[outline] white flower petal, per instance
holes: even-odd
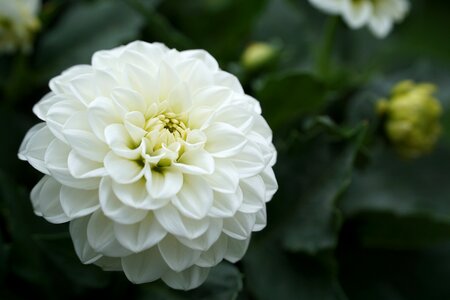
[[[191,96],[190,93],[189,89],[186,84],[187,83],[181,82],[176,86],[174,86],[172,90],[171,90],[167,99],[169,106],[169,107],[173,113],[178,114],[185,112],[189,110],[192,104]]]
[[[222,219],[211,219],[210,225],[208,229],[204,234],[197,238],[193,239],[189,239],[181,237],[176,237],[180,242],[190,248],[203,251],[206,251],[218,240],[222,233],[223,223]]]
[[[198,219],[204,218],[207,214],[212,205],[213,201],[213,194],[211,189],[205,181],[205,180],[198,176],[185,175],[183,184],[181,189],[176,196],[174,196],[172,200],[172,204],[180,211],[180,213],[189,218]]]
[[[67,122],[75,113],[79,112],[83,109],[82,105],[78,102],[72,100],[62,99],[50,107],[47,113],[46,118],[47,125],[54,135],[59,139],[66,142],[63,132],[64,127]],[[60,97],[64,96],[58,95]]]
[[[228,245],[228,238],[226,235],[222,234],[212,246],[206,251],[202,252],[202,253],[196,264],[197,265],[201,267],[212,267],[216,265],[222,261],[227,251]]]
[[[329,13],[339,13],[341,10],[342,3],[347,0],[309,0],[310,3],[322,10]]]
[[[142,112],[133,111],[135,112],[130,112],[125,115],[124,118],[124,125],[128,132],[132,140],[135,144],[139,144],[140,143],[142,139],[147,133],[144,129],[146,120],[145,121],[145,117]]]
[[[210,55],[207,51],[200,49],[194,49],[196,50],[192,50],[182,51],[180,54],[182,58],[187,59],[193,59],[200,60],[207,66],[210,71],[217,71],[219,70],[219,66],[215,58]]]
[[[255,214],[245,214],[238,211],[232,218],[228,218],[224,219],[223,228],[223,232],[233,239],[243,240],[248,239],[253,229],[256,219]]]
[[[194,93],[192,98],[193,100],[193,105],[196,107],[207,107],[214,110],[220,107],[224,107],[225,105],[229,104],[232,98],[233,94],[232,90],[228,88],[217,86],[210,86],[199,90],[195,93]]]
[[[195,288],[201,285],[206,279],[209,273],[209,268],[202,268],[197,266],[193,266],[188,269],[181,272],[169,271],[162,276],[162,280],[169,286],[175,289],[184,290],[190,290]]]
[[[236,76],[224,71],[219,71],[214,73],[214,82],[219,85],[225,87],[229,88],[235,92],[241,94],[245,93],[242,87],[242,86]]]
[[[137,223],[128,225],[124,224],[115,223],[114,229],[117,240],[126,248],[136,253],[150,248],[154,246],[162,240],[166,236],[167,232],[158,222],[152,213],[148,213],[145,218],[141,221]]]
[[[46,120],[46,117],[49,110],[52,106],[60,101],[64,98],[57,95],[53,92],[49,92],[37,103],[33,106],[33,113],[40,119],[44,121]]]
[[[230,157],[239,153],[243,149],[247,142],[247,140],[243,134],[237,129],[232,126],[225,123],[221,123],[217,122],[208,127],[204,131],[207,137],[207,142],[205,146],[205,150],[215,157],[223,158]]]
[[[240,131],[244,133],[249,132],[252,128],[254,124],[255,120],[253,113],[242,109],[242,106],[235,105],[231,105],[221,109],[216,112],[212,118],[212,122],[220,122],[228,124],[236,128]]]
[[[105,140],[111,149],[116,155],[129,160],[136,160],[140,158],[142,150],[138,145],[136,145],[125,126],[121,124],[112,124],[105,128]]]
[[[93,189],[97,189],[100,178],[92,177],[81,179],[73,177],[69,170],[68,163],[68,159],[70,152],[70,147],[58,139],[54,139],[48,146],[47,150],[45,154],[45,163],[52,176],[58,181],[64,185],[75,188],[86,189],[86,190]]]
[[[233,217],[234,215],[241,205],[243,200],[243,195],[242,191],[239,187],[235,193],[226,193],[214,192],[214,201],[212,206],[208,214],[210,217],[225,218]]]
[[[147,181],[147,189],[152,198],[157,199],[166,199],[172,197],[179,192],[183,184],[183,177],[182,173],[178,169],[170,167],[160,168],[158,171],[152,170],[151,175],[151,182]]]
[[[69,87],[68,82],[77,77],[81,75],[87,74],[91,74],[93,70],[90,65],[76,65],[66,70],[60,75],[50,80],[49,85],[50,89],[57,94],[71,94],[71,91]]]
[[[180,243],[176,238],[171,235],[167,235],[158,245],[159,251],[169,267],[176,272],[180,272],[192,266],[199,257],[202,251],[192,249]]]
[[[146,180],[143,178],[138,181],[128,184],[121,184],[114,182],[112,187],[115,194],[119,200],[124,204],[130,207],[138,209],[152,210],[161,208],[169,202],[171,198],[154,198],[149,195],[147,191],[146,184]]]
[[[342,8],[343,16],[351,28],[359,28],[367,23],[372,13],[373,8],[371,1],[344,1]]]
[[[137,284],[151,282],[156,280],[160,278],[166,273],[168,269],[167,265],[161,256],[159,251],[156,246],[154,247],[139,253],[130,255],[122,258],[122,263],[123,269],[128,279],[132,282]]]
[[[243,240],[238,239],[228,238],[227,249],[225,256],[225,259],[233,263],[234,263],[240,260],[245,254],[248,248],[248,246],[250,242],[250,238]]]
[[[148,103],[158,100],[158,84],[156,80],[153,75],[152,71],[157,69],[156,65],[152,64],[150,68],[147,66],[141,66],[142,64],[136,65],[130,64],[126,64],[123,70],[129,85],[134,90],[142,97],[142,99]],[[145,110],[135,110],[138,111],[145,112]]]
[[[194,93],[202,88],[211,86],[213,82],[213,78],[210,75],[211,73],[207,66],[201,61],[196,60],[192,60],[192,63],[188,63],[186,60],[186,66],[185,70],[181,71],[183,74],[184,79],[187,83],[189,85],[189,89]]]
[[[98,97],[103,96],[109,96],[114,86],[117,86],[117,82],[111,74],[101,70],[97,70],[93,69],[93,72],[89,74],[82,74],[69,81],[69,88],[74,96],[82,103],[87,106]]]
[[[75,251],[82,263],[87,264],[93,263],[102,257],[102,255],[94,250],[90,245],[87,240],[87,226],[90,218],[87,215],[86,217],[78,218],[70,222],[70,232],[73,244],[74,244]]]
[[[258,174],[265,169],[265,159],[261,151],[257,145],[252,143],[248,143],[244,148],[244,149],[234,156],[231,160],[233,163],[239,174],[240,178],[245,178],[257,175]]]
[[[62,208],[65,213],[68,217],[72,219],[79,218],[84,216],[89,215],[95,211],[100,207],[99,201],[98,190],[85,190],[70,188],[72,187],[62,186],[60,193],[60,199]]]
[[[29,130],[26,135],[20,146],[19,151],[19,158],[22,160],[26,160],[35,168],[39,171],[45,174],[49,174],[47,167],[44,160],[46,150],[50,142],[55,139],[53,135],[45,124],[46,123],[38,123]]]
[[[187,151],[179,158],[177,163],[172,164],[175,166],[183,172],[183,173],[196,175],[211,174],[214,172],[215,166],[214,160],[210,154],[206,151],[202,149],[196,149],[191,151]]]
[[[112,97],[120,115],[123,116],[129,112],[135,111],[146,112],[146,104],[144,98],[138,93],[131,89],[116,87],[112,93]]]
[[[243,202],[239,210],[240,211],[246,213],[255,213],[265,207],[266,198],[265,191],[265,184],[260,176],[256,176],[240,180],[240,187],[243,193]]]
[[[70,221],[70,219],[64,212],[61,206],[60,201],[60,196],[61,184],[49,176],[44,176],[34,188],[31,192],[31,199],[36,215],[44,217],[48,221],[55,224],[64,223]]]
[[[116,258],[112,257],[102,256],[102,257],[95,261],[94,264],[100,267],[105,271],[123,271],[121,260],[121,258]]]
[[[97,210],[96,212],[91,215],[88,224],[87,231],[87,235],[88,241],[92,248],[103,255],[113,257],[122,257],[130,254],[132,252],[120,245],[120,244],[115,237],[114,230],[114,222],[113,222],[105,216],[101,210]]]
[[[369,26],[372,32],[379,38],[384,38],[388,35],[392,28],[393,24],[391,20],[386,17],[380,17],[374,16],[370,21]]]
[[[270,201],[278,189],[278,183],[277,183],[273,169],[271,167],[267,167],[260,175],[264,182],[266,189],[266,197],[265,201],[267,202]]]
[[[158,72],[157,79],[159,80],[158,85],[159,89],[159,93],[158,93],[160,101],[168,99],[169,95],[172,90],[173,87],[178,85],[181,81],[181,80],[177,74],[174,70],[169,64],[169,63],[163,60],[160,64]]]
[[[160,224],[170,233],[177,236],[184,237],[190,239],[194,239],[200,236],[205,233],[209,226],[210,221],[209,218],[204,218],[200,220],[196,220],[184,217],[178,211],[175,207],[169,204],[159,209],[154,211],[156,217]]]
[[[100,183],[99,192],[99,199],[102,210],[105,215],[116,222],[122,224],[133,224],[138,222],[145,218],[148,212],[146,210],[134,208],[125,204],[120,200],[118,199],[113,191],[112,184],[112,180],[108,177],[104,177]]]
[[[146,167],[142,165],[136,161],[129,160],[116,155],[112,152],[109,152],[106,156],[104,160],[104,164],[106,169],[108,173],[115,181],[119,183],[126,184],[132,183],[137,181],[143,177]]]
[[[105,128],[109,125],[121,122],[121,118],[118,112],[114,103],[111,99],[104,97],[99,97],[89,104],[88,109],[87,109],[89,125],[96,137],[105,142]]]
[[[211,188],[215,191],[223,193],[234,193],[237,189],[239,182],[239,175],[235,166],[229,160],[223,159],[215,159],[215,168],[214,172],[210,175],[206,175],[202,177],[208,182],[208,183]]]
[[[86,158],[95,161],[102,162],[105,156],[108,151],[107,145],[96,137],[90,130],[89,125],[87,114],[84,112],[80,112],[74,114],[66,123],[63,130],[64,136],[67,141],[73,149]]]
[[[70,173],[73,177],[82,179],[85,178],[98,177],[102,177],[108,175],[102,163],[90,160],[80,155],[76,151],[71,151],[68,156],[67,163],[68,168]]]
[[[267,215],[266,208],[264,207],[256,213],[256,219],[253,231],[259,231],[265,228],[267,224]]]

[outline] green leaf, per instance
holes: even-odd
[[[138,38],[140,29],[144,23],[142,16],[130,8],[121,1],[101,1],[91,2],[77,1],[61,18],[59,23],[57,24],[43,36],[36,50],[36,55],[37,67],[39,71],[39,79],[44,82],[67,68],[76,64],[89,63],[92,55],[95,51],[109,49]]]
[[[10,237],[10,243],[0,245],[4,250],[9,249],[8,262],[12,273],[30,283],[38,285],[44,288],[50,287],[51,283],[50,279],[47,275],[45,265],[38,251],[30,251],[30,249],[36,249],[35,245],[31,237],[32,227],[34,222],[30,202],[28,198],[28,193],[2,172],[0,170],[0,209],[1,217],[4,222],[4,230]]]
[[[450,223],[435,220],[429,216],[423,215],[418,215],[398,216],[391,213],[371,212],[369,213],[361,213],[350,220],[348,226],[355,228],[354,232],[355,236],[364,247],[393,249],[397,250],[406,249],[417,249],[428,248],[432,246],[440,245],[450,240]]]
[[[293,208],[288,221],[286,222],[283,237],[283,243],[285,247],[291,251],[304,251],[313,254],[321,250],[335,247],[337,242],[337,237],[341,222],[341,216],[335,205],[336,200],[350,184],[355,159],[365,137],[365,126],[363,125],[355,130],[342,149],[335,149],[333,156],[326,168],[321,169],[320,174],[316,176],[311,180],[306,188],[300,191],[297,197],[297,205]],[[308,176],[308,173],[304,173],[303,176]]]
[[[238,60],[247,42],[252,30],[252,26],[256,21],[259,14],[267,2],[266,0],[248,0],[244,1],[236,0],[199,0],[189,1],[165,0],[159,9],[162,14],[166,16],[169,20],[173,21],[174,27],[179,29],[194,42],[197,47],[207,50],[223,64]],[[216,26],[211,26],[212,21]]]
[[[417,251],[397,251],[382,249],[370,249],[354,243],[350,240],[344,239],[340,252],[340,274],[339,278],[348,297],[353,300],[428,300],[435,300],[450,299],[450,290],[448,286],[448,279],[450,275],[450,247],[448,243],[434,248]]]
[[[236,267],[226,262],[223,262],[217,266],[212,268],[205,283],[199,287],[191,291],[185,292],[174,290],[160,283],[154,283],[145,285],[140,289],[140,293],[138,299],[174,300],[178,299],[213,300],[227,300],[236,299],[242,287],[242,276]]]
[[[3,288],[3,284],[6,278],[7,274],[7,263],[9,258],[10,250],[10,244],[5,241],[3,237],[1,231],[0,234],[0,288]]]
[[[406,216],[419,214],[431,217],[437,221],[450,222],[450,202],[447,197],[450,193],[450,186],[447,181],[450,176],[450,151],[444,147],[440,147],[431,155],[412,161],[401,160],[396,154],[382,145],[378,145],[374,150],[371,164],[368,168],[356,172],[353,177],[353,182],[348,192],[339,204],[346,217],[362,212],[372,211],[392,213],[401,216]]]
[[[326,103],[326,90],[324,85],[310,74],[295,72],[284,74],[278,74],[270,76],[263,81],[257,91],[257,97],[260,101],[266,118],[273,129],[278,129],[284,125],[290,123],[298,118],[306,115],[317,114],[323,109]]]
[[[255,299],[264,300],[281,299],[279,300],[304,299],[337,300],[343,300],[347,299],[333,273],[329,260],[334,263],[332,259],[328,258],[324,261],[311,257],[297,254],[295,255],[289,254],[278,248],[278,242],[272,239],[259,243],[252,243],[244,259],[245,281],[245,285],[255,297]]]
[[[71,283],[82,287],[95,288],[100,288],[104,287],[109,283],[111,272],[105,272],[98,267],[93,265],[83,265],[75,253],[73,245],[68,233],[63,234],[36,235],[34,239],[41,250],[48,260],[52,262],[60,274],[64,274]]]

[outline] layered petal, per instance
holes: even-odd
[[[192,289],[204,282],[210,269],[225,259],[234,262],[240,259],[246,251],[252,233],[265,227],[267,219],[265,203],[271,199],[278,187],[272,167],[276,160],[276,151],[272,143],[272,131],[261,115],[261,107],[256,99],[246,94],[236,77],[220,69],[216,60],[204,50],[177,51],[160,44],[137,41],[114,49],[95,53],[91,65],[75,66],[50,81],[51,90],[34,108],[35,113],[43,122],[28,131],[19,150],[19,157],[46,175],[31,192],[31,199],[35,213],[54,223],[70,222],[70,232],[76,253],[83,263],[97,265],[106,270],[123,271],[132,283],[144,283],[161,279],[174,289]]]
[[[167,272],[169,268],[159,252],[158,247],[153,247],[149,249],[135,254],[132,254],[122,258],[122,264],[125,274],[130,281],[137,284],[142,283],[151,282],[156,280],[160,278]]]
[[[181,272],[169,271],[162,276],[162,280],[169,286],[175,289],[186,290],[190,290],[195,288],[201,285],[206,279],[209,273],[209,268],[202,268],[197,266],[193,266]]]
[[[152,213],[148,213],[145,218],[141,221],[137,223],[133,224],[122,224],[116,223],[114,227],[115,235],[118,241],[126,248],[136,253],[151,248],[157,244],[166,236],[167,232],[159,223],[156,219]]]
[[[62,185],[51,177],[49,176],[44,176],[34,188],[31,192],[31,199],[36,215],[44,217],[48,221],[55,224],[64,223],[70,221],[70,219],[65,213],[61,205],[60,200],[60,193]]]

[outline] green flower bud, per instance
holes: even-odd
[[[385,115],[385,121],[384,128],[388,138],[400,155],[406,158],[415,158],[432,151],[440,135],[441,131],[440,118],[442,114],[442,108],[440,103],[433,95],[436,90],[436,86],[429,83],[421,83],[417,84],[412,81],[402,81],[393,87],[389,100],[381,99],[377,104],[376,109],[379,115]]]
[[[244,68],[249,71],[256,71],[268,66],[274,62],[278,55],[278,50],[273,46],[269,44],[260,42],[250,44],[243,53],[241,58],[241,62]]]

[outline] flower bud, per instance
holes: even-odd
[[[436,90],[436,86],[429,83],[416,83],[409,81],[403,81],[394,86],[389,100],[380,100],[377,104],[376,111],[381,115],[385,115],[385,121],[384,128],[388,138],[400,155],[406,158],[415,158],[432,151],[436,143],[441,132],[440,117],[442,113],[441,103],[433,96]]]
[[[37,16],[38,11],[40,7],[40,0],[0,0],[0,52],[12,52],[18,49],[25,51],[29,51],[31,47],[32,39],[35,32],[39,30],[40,26],[40,22]]]
[[[245,50],[241,58],[241,62],[244,68],[249,71],[256,71],[266,67],[273,63],[278,55],[277,49],[273,46],[267,43],[256,42],[249,45]]]

